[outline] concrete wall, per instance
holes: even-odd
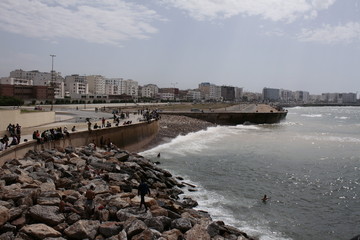
[[[7,127],[9,123],[14,124],[18,123],[20,126],[25,127],[30,127],[37,126],[50,123],[55,122],[55,112],[44,112],[46,111],[33,112],[21,113],[19,109],[15,109],[17,110],[0,110],[0,131],[6,130],[6,126]]]
[[[116,127],[93,130],[91,132],[85,131],[70,133],[70,137],[66,137],[63,139],[57,141],[47,142],[43,144],[39,144],[34,140],[12,147],[4,151],[0,152],[0,166],[2,166],[7,160],[18,159],[22,158],[30,150],[53,149],[59,147],[63,148],[69,146],[77,147],[86,145],[94,141],[98,147],[99,146],[101,137],[105,140],[108,139],[113,143],[120,148],[131,152],[138,151],[151,142],[156,135],[159,129],[159,125],[158,121],[151,121],[150,123],[144,122],[135,124]]]

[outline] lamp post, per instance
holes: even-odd
[[[53,87],[54,94],[55,96],[55,85],[54,76],[55,78],[54,73],[54,57],[56,57],[56,55],[52,54],[50,54],[50,55],[52,59],[52,63],[51,76],[51,81],[50,86]],[[52,112],[53,108],[53,98],[51,101],[51,109],[50,109]]]

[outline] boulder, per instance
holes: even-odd
[[[131,240],[151,240],[156,239],[155,236],[154,232],[153,232],[149,229],[147,229],[142,232],[132,237]]]
[[[106,223],[102,223],[99,227],[99,233],[103,235],[103,236],[107,238],[115,235],[119,234],[122,229],[122,225],[121,225],[117,222],[104,222]]]
[[[197,224],[192,228],[185,233],[185,239],[190,240],[210,240],[211,238],[211,237],[207,231],[206,226],[208,225],[205,223],[203,224]]]
[[[94,239],[97,234],[100,223],[99,221],[91,220],[79,220],[64,230],[64,232],[69,238],[74,239],[86,239],[86,238],[90,239]]]
[[[136,219],[129,222],[125,223],[125,230],[129,239],[130,239],[134,236],[142,232],[147,229],[148,229],[146,225],[143,221]]]
[[[9,209],[3,206],[0,206],[0,226],[4,225],[10,218]]]
[[[20,231],[25,233],[28,235],[33,237],[37,239],[43,239],[49,237],[61,237],[61,233],[48,226],[44,224],[32,224],[30,225],[24,226]]]
[[[151,218],[145,219],[145,221],[144,221],[147,226],[148,227],[152,229],[154,229],[160,232],[163,232],[164,230],[164,225],[160,218],[153,217]]]
[[[165,239],[170,240],[175,240],[182,239],[181,237],[183,236],[182,232],[180,230],[176,229],[171,229],[171,230],[163,232],[162,235]]]
[[[42,222],[47,224],[51,226],[54,226],[64,221],[65,219],[63,215],[58,213],[59,207],[55,206],[35,205],[31,207],[30,208],[28,214],[30,217],[36,221]]]
[[[184,233],[193,227],[192,226],[192,225],[190,220],[186,218],[178,218],[180,219],[176,219],[172,221],[171,226],[173,228],[179,229],[182,233]]]

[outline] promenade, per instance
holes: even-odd
[[[21,140],[19,144],[26,142],[23,140],[32,140],[32,135],[35,130],[39,130],[40,133],[44,131],[49,129],[61,127],[62,129],[66,127],[70,133],[71,129],[75,125],[76,132],[87,131],[88,127],[86,119],[88,118],[92,124],[91,126],[92,130],[95,123],[97,123],[101,128],[102,122],[101,120],[104,116],[105,120],[105,124],[108,120],[110,122],[112,127],[115,127],[115,124],[113,120],[113,115],[114,114],[100,111],[95,111],[95,108],[90,108],[78,110],[75,108],[64,109],[60,108],[62,109],[55,110],[55,122],[50,123],[48,124],[36,125],[36,123],[32,123],[30,127],[21,127]],[[130,113],[129,118],[121,119],[119,126],[124,124],[125,121],[131,121],[133,125],[133,123],[138,123],[140,118],[143,116],[136,114]],[[2,129],[0,132],[1,137],[6,134],[10,137],[8,132],[6,129]],[[11,124],[16,124],[15,122]]]

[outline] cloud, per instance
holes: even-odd
[[[157,29],[151,24],[155,21],[164,21],[156,12],[141,5],[131,2],[126,2],[123,0],[94,0],[90,1],[86,0],[0,0],[0,29],[6,31],[23,35],[30,37],[46,39],[53,41],[59,38],[73,38],[94,43],[101,43],[119,45],[123,40],[138,39],[144,39],[157,32]]]
[[[298,35],[298,40],[306,42],[315,42],[332,44],[341,42],[348,43],[360,40],[360,23],[354,22],[349,22],[342,25],[333,26],[329,25],[324,25],[320,28],[316,29],[302,29],[302,33]]]
[[[188,13],[193,18],[201,21],[205,20],[224,19],[237,15],[250,16],[257,16],[274,21],[282,21],[291,22],[300,17],[307,18],[315,17],[317,15],[317,11],[328,8],[336,1],[334,0],[258,0],[158,0],[161,4],[181,9]]]

